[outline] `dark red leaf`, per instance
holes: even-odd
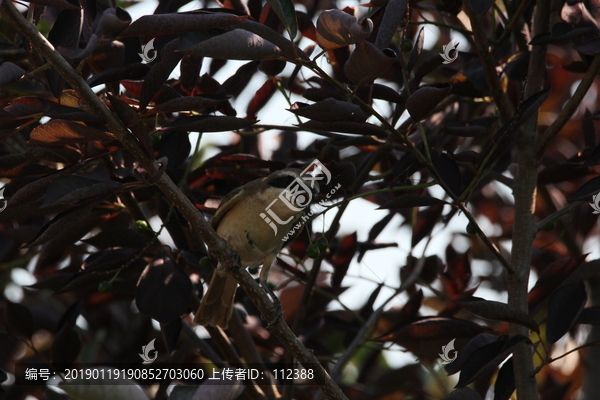
[[[417,245],[421,240],[431,233],[443,211],[444,206],[442,203],[437,205],[433,205],[424,211],[419,211],[416,223],[413,227],[413,233],[411,241],[411,246],[413,247]]]
[[[343,70],[346,77],[352,82],[359,86],[366,83],[370,83],[385,73],[397,59],[397,55],[393,50],[388,48],[381,50],[369,41],[361,40],[356,46],[349,58],[344,64]]]
[[[343,101],[337,100],[333,98],[328,98],[312,104],[308,104],[300,102],[294,103],[288,111],[289,111],[296,115],[307,118],[320,121],[350,121],[363,122],[367,119],[368,115],[362,110],[360,106]]]
[[[581,200],[588,198],[591,200],[591,196],[599,192],[600,190],[600,176],[591,179],[585,183],[567,197],[568,201],[572,201]]]
[[[595,55],[599,53],[600,51],[600,38],[595,38],[593,39],[585,42],[579,45],[575,46],[574,47],[575,50],[587,55]],[[581,33],[585,33],[585,30],[584,32]]]
[[[4,86],[17,81],[27,73],[22,68],[11,62],[6,61],[0,64],[0,87]]]
[[[440,400],[483,400],[481,396],[477,392],[470,388],[466,387],[464,388],[459,388],[454,390]]]
[[[396,214],[397,213],[391,212],[388,213],[388,214],[379,221],[373,225],[369,232],[368,237],[368,241],[372,241],[375,240]]]
[[[87,216],[90,204],[85,204],[83,205],[72,208],[57,215],[43,227],[40,230],[35,238],[24,246],[22,247],[26,248],[43,244],[53,239],[76,224]]]
[[[383,49],[388,47],[399,26],[401,21],[405,14],[408,0],[391,0],[387,2],[383,18],[380,24],[375,44],[376,48]]]
[[[455,301],[461,306],[474,314],[487,319],[503,321],[522,325],[537,332],[540,332],[536,322],[525,312],[509,304],[484,299],[476,297],[469,297]]]
[[[52,118],[77,121],[95,124],[103,124],[106,122],[104,118],[98,115],[82,110],[78,108],[60,105],[61,106],[54,107],[47,111],[45,115]]]
[[[406,65],[405,70],[408,77],[412,70],[418,61],[422,52],[424,41],[424,28],[421,28],[414,42],[413,48],[411,52],[410,57]]]
[[[442,280],[447,293],[448,293],[452,299],[461,294],[467,288],[472,275],[471,268],[471,263],[468,251],[461,253],[456,252],[452,244],[449,244],[446,250],[446,256],[447,270],[444,272]]]
[[[410,297],[398,314],[393,326],[390,330],[390,332],[396,331],[401,328],[401,326],[417,318],[419,314],[419,311],[422,305],[423,297],[423,292],[421,288],[413,294]]]
[[[514,375],[513,361],[512,357],[503,364],[498,373],[494,387],[494,400],[509,400],[511,395],[515,391],[516,387]]]
[[[30,145],[45,146],[61,146],[69,144],[80,143],[102,140],[112,140],[117,139],[112,133],[89,127],[85,125],[70,121],[64,120],[52,120],[44,124],[37,126],[31,133],[29,143]]]
[[[444,98],[449,95],[452,89],[452,85],[448,83],[439,84],[428,86],[424,86],[415,91],[406,101],[406,108],[414,121],[419,121],[427,117]]]
[[[78,6],[73,4],[66,0],[32,0],[31,3],[48,6],[55,7],[68,10],[78,10],[81,8]]]
[[[59,204],[64,204],[75,205],[83,200],[110,193],[114,193],[116,189],[121,185],[116,182],[108,181],[100,181],[75,175],[61,176],[54,180],[50,184],[46,193],[42,207],[46,207]]]
[[[148,35],[167,35],[187,32],[191,31],[206,30],[229,26],[241,22],[250,16],[241,16],[230,13],[218,12],[192,11],[194,12],[163,14],[147,15],[143,16],[135,21],[126,29],[121,33],[120,37]]]
[[[228,100],[228,96],[212,94],[204,94],[206,95],[187,96],[173,99],[160,104],[149,110],[147,110],[144,116],[152,115],[158,113],[170,113],[174,112],[197,111],[210,107],[216,106]]]
[[[479,16],[481,16],[487,12],[494,2],[494,0],[469,0],[472,8]]]
[[[520,81],[525,81],[527,77],[528,73],[528,67],[531,53],[529,51],[525,51],[513,57],[510,62],[506,65],[505,69],[505,73],[509,79]]]
[[[199,56],[184,55],[181,62],[180,69],[180,81],[182,89],[187,93],[193,93],[193,90],[198,80],[199,75],[201,70],[203,61],[203,57]]]
[[[55,336],[51,346],[51,354],[52,362],[56,364],[63,364],[70,365],[76,360],[81,350],[81,343],[79,335],[75,327],[65,326]]]
[[[256,120],[256,116],[259,111],[265,106],[275,93],[277,89],[277,79],[273,77],[267,79],[263,85],[257,90],[254,96],[248,105],[246,112],[247,118],[251,120]]]
[[[201,116],[195,116],[179,118],[160,128],[162,130],[175,129],[180,130],[200,132],[216,132],[237,130],[247,128],[256,123],[257,122],[239,118],[227,116],[213,116],[203,115]]]
[[[161,324],[161,330],[164,341],[168,351],[171,353],[176,347],[177,342],[179,338],[183,325],[182,319],[178,318],[170,322],[165,324]]]
[[[461,371],[459,380],[456,387],[463,387],[473,382],[479,378],[490,373],[513,352],[516,346],[524,342],[530,341],[526,336],[517,335],[507,340],[502,340],[483,346],[472,352],[465,362]]]
[[[330,131],[335,132],[357,134],[361,135],[374,136],[381,138],[387,137],[386,131],[375,125],[366,123],[339,121],[325,122],[312,120],[298,125],[299,127],[317,131]]]
[[[79,44],[82,29],[84,14],[83,9],[65,10],[61,10],[48,35],[49,42],[56,48],[60,46],[66,48],[77,49]],[[45,71],[46,78],[48,79],[51,91],[56,98],[60,98],[64,89],[66,88],[66,83],[56,69],[50,69]]]
[[[255,74],[261,61],[252,61],[243,65],[218,88],[217,94],[237,97],[249,83],[252,78]]]
[[[139,250],[130,248],[118,248],[116,249],[110,249],[94,252],[87,257],[81,266],[81,270],[85,272],[93,272],[95,273],[103,271],[109,271],[115,269],[123,265],[137,254],[139,253]]]
[[[418,321],[414,322],[403,327],[396,331],[374,340],[381,342],[390,341],[402,345],[409,343],[439,339],[450,339],[460,337],[468,337],[476,335],[487,329],[473,322],[461,319],[429,317]]]
[[[90,87],[122,80],[136,80],[141,79],[148,73],[151,68],[150,64],[136,63],[110,68],[97,73],[88,79],[88,83]]]
[[[574,324],[583,324],[600,325],[600,307],[596,306],[594,307],[584,308],[578,316]]]
[[[31,338],[35,331],[33,316],[29,308],[19,303],[14,303],[6,299],[5,315],[7,324],[13,329],[21,335],[31,340]]]
[[[528,300],[530,313],[558,287],[567,279],[568,276],[580,266],[586,257],[586,255],[576,257],[561,259],[548,266],[540,275],[536,283],[529,293]]]
[[[124,226],[116,226],[103,230],[98,234],[90,238],[82,240],[84,242],[100,249],[104,249],[114,247],[143,248],[146,244],[146,241],[142,235]]]
[[[259,60],[275,58],[279,57],[283,51],[276,45],[256,34],[243,29],[234,29],[230,31],[198,31],[186,33],[180,37],[178,52],[195,56],[209,57],[221,59],[248,60]]]
[[[372,292],[367,301],[361,308],[359,313],[364,320],[367,320],[372,313],[374,312],[373,307],[373,305],[379,294],[383,286],[383,284],[379,284],[376,289]]]
[[[499,336],[495,334],[485,332],[475,336],[461,348],[456,349],[457,355],[454,361],[445,365],[444,368],[449,375],[455,374],[461,370],[465,362],[474,351],[482,347],[498,341],[499,340]],[[448,354],[450,357],[452,354]]]
[[[338,247],[334,254],[331,255],[331,261],[334,268],[334,272],[331,279],[331,286],[335,288],[340,288],[342,281],[353,258],[357,248],[357,232],[346,236],[340,240]]]
[[[145,151],[147,156],[151,159],[153,158],[152,144],[147,130],[141,120],[137,110],[132,107],[120,99],[111,95],[107,95],[115,112],[118,116],[126,125],[131,132],[141,144]],[[148,79],[152,79],[157,77],[152,72],[154,71],[154,67],[149,73]],[[142,89],[142,96],[144,93],[144,86]],[[160,63],[155,65],[155,67],[160,64]],[[168,46],[167,44],[163,50]]]
[[[356,43],[366,38],[371,34],[373,27],[372,21],[368,18],[363,20],[361,24],[358,23],[355,17],[341,10],[335,9],[331,9],[322,12],[317,19],[317,24],[316,28],[317,34],[316,38],[319,45],[326,50],[330,50]]]
[[[106,35],[119,32],[126,28],[131,22],[131,17],[125,9],[118,7],[117,9],[111,8],[105,9],[102,14],[99,25],[103,34]]]
[[[160,145],[160,155],[168,160],[167,170],[172,171],[176,171],[183,164],[190,153],[191,149],[191,144],[187,133],[178,131],[174,131],[164,135]]]
[[[76,323],[77,319],[81,312],[83,305],[83,298],[81,298],[70,306],[66,310],[61,317],[57,325],[56,331],[59,332],[64,328],[75,328]]]
[[[152,263],[148,265],[142,274],[138,283],[136,298],[136,304],[141,313],[146,314],[155,319],[162,324],[167,324],[179,318],[189,311],[189,303],[192,293],[192,284],[188,277],[167,251],[163,250],[157,256]]]
[[[441,179],[449,189],[455,196],[459,196],[461,192],[461,174],[458,166],[456,162],[449,157],[447,153],[442,153],[439,157],[435,157],[432,161],[435,168]]]
[[[176,51],[179,45],[179,39],[174,39],[168,43],[160,50],[159,61],[155,64],[152,67],[144,79],[140,99],[140,110],[144,111],[146,107],[168,78],[173,70],[182,58],[184,55]]]
[[[53,291],[57,291],[66,285],[70,281],[75,277],[76,273],[74,272],[57,272],[53,274],[43,278],[39,279],[35,284],[26,286],[35,289],[50,289]]]
[[[388,86],[382,84],[376,83],[371,84],[367,84],[360,86],[356,92],[362,99],[368,99],[370,95],[374,99],[380,99],[391,102],[396,103],[400,103],[404,101],[403,96],[396,90]]]
[[[478,125],[463,125],[456,122],[450,121],[444,127],[447,132],[451,134],[456,136],[467,137],[474,137],[486,135],[488,133],[488,129],[486,127]]]
[[[550,343],[554,343],[564,336],[575,322],[579,314],[583,308],[587,300],[587,294],[583,280],[572,284],[560,287],[550,295],[548,305],[547,328],[546,335],[547,339]]]
[[[305,60],[309,60],[309,57],[291,41],[269,27],[256,21],[250,19],[246,19],[237,25],[237,27],[255,34],[278,47],[284,56],[288,58],[295,59],[299,57]]]
[[[400,278],[401,282],[405,282],[409,279],[413,279],[415,273],[422,282],[431,283],[436,279],[443,268],[443,264],[440,258],[436,255],[429,256],[425,258],[424,262],[413,256],[409,255],[407,258],[406,265],[400,269]],[[407,287],[408,294],[414,292],[415,285],[413,284]],[[421,265],[422,262],[422,269],[417,273],[415,269]]]

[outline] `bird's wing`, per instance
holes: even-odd
[[[246,189],[245,185],[237,188],[233,190],[223,198],[217,210],[210,223],[212,228],[216,230],[220,222],[225,215],[239,200],[243,195]]]
[[[304,230],[304,227],[305,223],[303,223],[300,229],[297,229],[292,236],[288,237],[288,239],[283,243],[281,248],[283,248],[287,246],[293,242]],[[305,215],[304,211],[295,217],[290,226],[294,226],[300,219],[301,217]]]

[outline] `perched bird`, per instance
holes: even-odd
[[[318,192],[318,183],[313,180],[306,180],[301,176],[302,170],[289,168],[277,171],[265,178],[254,180],[232,191],[223,199],[211,221],[211,225],[218,235],[225,239],[231,248],[237,251],[242,261],[242,267],[256,267],[263,265],[259,278],[262,286],[269,292],[275,302],[279,302],[266,284],[269,271],[283,245],[286,237],[295,225],[299,223],[306,209]],[[217,267],[194,318],[195,324],[217,326],[226,329],[232,314],[237,283],[234,277]]]

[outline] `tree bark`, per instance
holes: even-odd
[[[518,154],[517,158],[518,172],[513,187],[515,202],[515,219],[511,259],[512,271],[507,274],[508,303],[528,313],[528,304],[527,300],[532,246],[537,230],[534,218],[536,191],[540,161],[538,153],[537,113],[520,130],[516,143]],[[517,396],[518,400],[536,400],[538,396],[533,360],[533,351],[530,345],[522,344],[517,347],[513,356],[513,362]],[[532,46],[527,84],[525,90],[525,99],[542,89],[546,72],[546,44]],[[549,19],[549,6],[547,0],[537,0],[532,32],[532,36],[548,31]],[[520,335],[529,336],[529,330],[525,327],[511,323],[509,331],[511,335]]]

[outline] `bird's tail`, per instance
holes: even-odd
[[[194,323],[201,325],[219,326],[223,329],[227,329],[229,321],[232,315],[234,303],[234,299],[237,286],[237,281],[229,274],[224,273],[218,270],[215,270],[207,290],[195,315]]]

